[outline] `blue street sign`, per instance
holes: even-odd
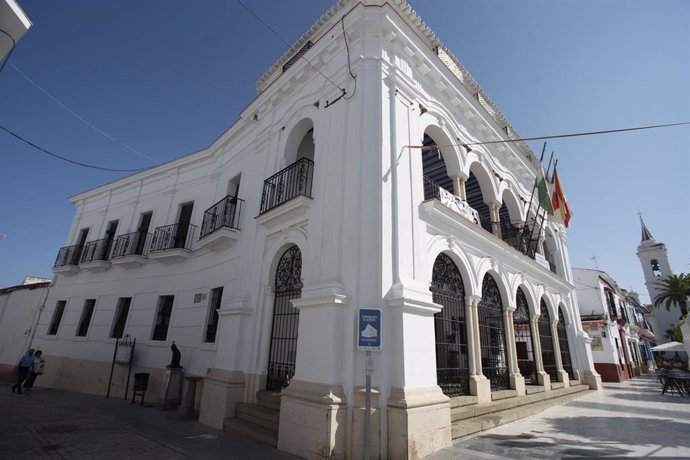
[[[368,351],[381,351],[381,310],[372,308],[360,308],[358,311],[358,349]]]

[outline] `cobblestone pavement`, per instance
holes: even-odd
[[[551,408],[540,414],[508,424],[458,442],[451,447],[438,452],[427,458],[432,460],[465,459],[563,459],[644,457],[674,459],[690,459],[690,398],[683,398],[677,395],[661,395],[660,387],[654,376],[644,376],[619,384],[604,384],[604,391],[594,392],[558,407]]]
[[[11,393],[9,385],[0,385],[0,459],[143,459],[147,460],[210,459],[291,459],[296,458],[268,446],[207,427],[193,421],[180,419],[175,411],[163,411],[156,408],[130,404],[120,398],[110,398],[39,388],[21,395]]]

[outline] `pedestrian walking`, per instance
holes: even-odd
[[[34,348],[28,350],[26,354],[22,357],[18,364],[18,372],[17,383],[10,388],[14,394],[15,390],[17,393],[22,394],[22,385],[23,381],[27,378],[29,372],[33,364]]]
[[[45,372],[45,361],[42,357],[42,350],[37,350],[34,355],[32,365],[30,369],[28,378],[24,381],[24,387],[25,391],[29,391],[33,386],[37,377]]]

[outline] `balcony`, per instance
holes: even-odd
[[[202,224],[200,235],[199,245],[205,248],[217,250],[227,247],[233,242],[239,238],[239,225],[242,203],[244,201],[233,196],[228,195],[205,211]]]
[[[115,242],[111,258],[111,263],[115,265],[124,266],[138,266],[144,263],[147,259],[146,254],[147,242],[151,240],[151,234],[146,232],[134,232],[118,236]]]
[[[301,158],[294,163],[265,180],[263,190],[260,212],[257,221],[267,227],[270,231],[278,229],[281,224],[289,221],[294,223],[298,220],[304,220],[308,208],[312,199],[312,189],[314,162],[306,158]]]
[[[436,199],[449,208],[472,222],[479,225],[481,224],[479,213],[474,209],[465,201],[453,194],[449,192],[437,184],[428,177],[424,177],[424,196],[425,200]]]
[[[103,239],[91,241],[86,243],[82,252],[80,262],[80,268],[82,269],[98,271],[107,269],[110,265],[108,261],[109,258],[112,240],[107,238]]]
[[[60,249],[53,268],[54,273],[72,274],[79,271],[78,264],[80,256],[80,250],[79,245],[73,245],[71,246],[63,247]]]
[[[189,223],[178,223],[173,225],[162,226],[155,229],[149,250],[148,257],[154,259],[164,262],[175,262],[190,257],[192,244],[197,227]]]

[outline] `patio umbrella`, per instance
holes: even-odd
[[[685,351],[684,345],[683,344],[679,342],[673,341],[674,342],[670,342],[655,346],[650,349],[653,351]]]

